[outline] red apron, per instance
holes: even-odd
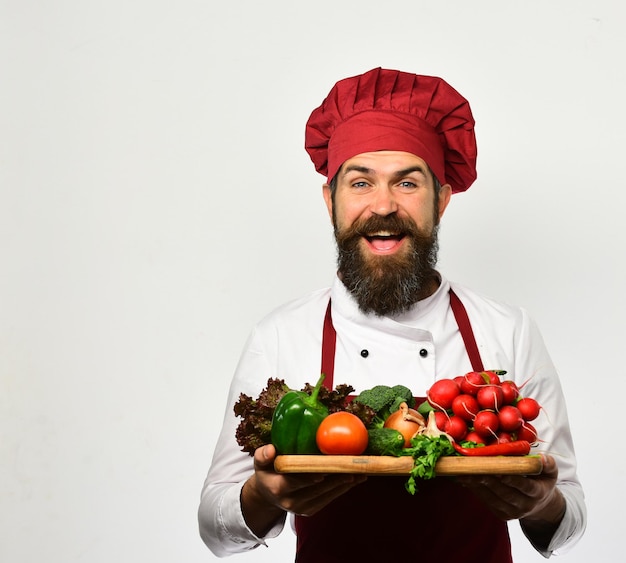
[[[493,515],[470,491],[456,484],[452,478],[439,478],[419,482],[416,494],[411,496],[405,488],[406,477],[369,477],[363,484],[356,486],[311,517],[295,517],[297,538],[296,559],[297,563],[386,563],[390,561],[412,561],[479,563],[512,563],[511,550],[507,524]],[[483,366],[466,311],[458,297],[450,289],[450,302],[474,371],[483,371]],[[333,388],[336,334],[332,324],[330,302],[324,324],[322,351],[322,370],[326,375],[325,386]]]

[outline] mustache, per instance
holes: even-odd
[[[386,231],[395,235],[406,236],[414,238],[423,238],[425,235],[411,218],[403,218],[394,213],[386,216],[373,215],[365,219],[358,220],[348,227],[339,231],[335,225],[335,232],[341,239],[345,240],[357,237],[366,237],[381,231]]]

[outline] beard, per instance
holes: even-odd
[[[373,216],[364,221],[356,222],[348,228],[341,230],[335,228],[335,236],[338,252],[337,262],[342,281],[357,302],[361,311],[365,313],[373,313],[379,316],[397,315],[407,311],[425,295],[426,284],[432,280],[437,261],[438,247],[438,225],[436,220],[430,234],[421,230],[411,218],[399,218],[395,213],[385,217],[381,216]],[[374,255],[365,251],[362,247],[362,237],[374,232],[385,231],[402,234],[405,247],[396,253],[388,255]]]

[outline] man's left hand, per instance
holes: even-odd
[[[558,468],[553,457],[548,455],[543,455],[543,468],[541,474],[528,476],[510,475],[497,476],[493,475],[465,476],[456,479],[461,484],[469,488],[500,518],[504,520],[520,519],[532,526],[536,523],[558,526],[565,511],[565,502],[561,494],[556,487]]]

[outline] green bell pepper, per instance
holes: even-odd
[[[316,432],[323,419],[329,414],[327,407],[318,401],[318,395],[326,375],[322,373],[319,379],[310,395],[303,391],[288,391],[281,399],[275,409],[273,415],[271,431],[271,440],[276,449],[278,454],[320,454],[316,441]]]

